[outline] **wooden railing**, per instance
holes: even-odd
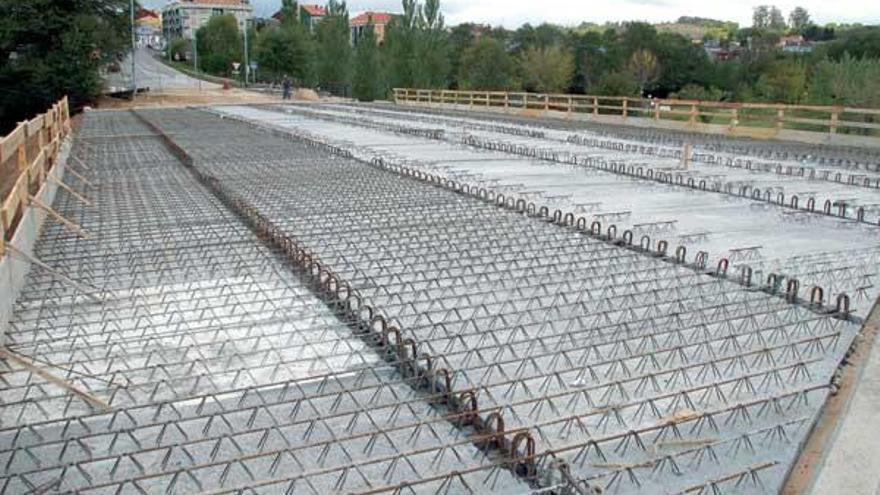
[[[13,131],[0,139],[0,220],[0,258],[6,253],[6,243],[13,238],[15,230],[32,198],[38,195],[45,182],[51,179],[58,180],[53,175],[58,159],[62,140],[70,131],[70,119],[68,101],[66,97],[55,104],[46,112],[30,120],[19,123]]]
[[[667,99],[651,99],[613,96],[523,93],[519,92],[435,90],[394,88],[395,104],[443,104],[533,112],[552,111],[573,115],[596,116],[638,117],[661,121],[676,121],[685,126],[696,126],[700,124],[713,124],[727,127],[728,129],[745,128],[776,130],[786,129],[834,134],[841,133],[880,137],[880,110],[839,106],[818,106],[756,103],[736,103]]]

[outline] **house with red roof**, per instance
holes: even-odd
[[[298,3],[297,7],[299,22],[306,26],[313,32],[315,27],[327,14],[326,9],[322,6],[315,4],[307,4],[299,5]],[[283,18],[283,14],[280,10],[271,16],[272,18],[280,22]]]
[[[368,11],[360,14],[351,19],[349,23],[351,34],[351,43],[356,46],[358,41],[363,35],[368,26],[372,25],[375,37],[378,43],[382,43],[384,40],[387,26],[391,23],[394,15],[386,12],[374,12]]]

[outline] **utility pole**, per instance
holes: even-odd
[[[248,78],[250,70],[249,62],[248,37],[248,23],[249,19],[246,18],[244,24],[244,82],[244,87],[247,87],[248,83]]]
[[[197,76],[198,84],[199,91],[201,91],[201,79],[202,78],[198,77],[199,72],[198,61],[197,36],[197,30],[193,30],[193,39],[192,43],[193,47],[194,69]]]
[[[131,70],[132,92],[131,99],[134,101],[137,89],[136,80],[136,63],[135,59],[136,53],[136,44],[135,21],[135,5],[134,0],[130,0],[130,16],[131,52]]]

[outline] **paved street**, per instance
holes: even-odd
[[[190,89],[220,89],[220,85],[191,77],[172,68],[155,59],[148,49],[139,49],[136,53],[136,81],[139,88],[148,88],[153,92],[161,92],[167,90]],[[118,73],[109,74],[106,83],[107,89],[111,92],[124,90],[130,87],[131,68],[130,55],[120,65],[122,70]]]

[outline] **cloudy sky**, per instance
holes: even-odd
[[[758,5],[771,2],[767,0],[554,0],[440,0],[448,25],[464,22],[477,22],[514,28],[526,22],[537,24],[548,22],[565,25],[576,25],[584,21],[600,23],[607,21],[642,20],[652,22],[672,21],[682,15],[706,17],[737,22],[742,26],[750,25],[752,8]],[[789,11],[799,5],[805,7],[810,13],[813,20],[818,23],[836,22],[880,24],[880,0],[802,0],[798,2],[775,2],[787,17]],[[348,4],[351,11],[355,13],[366,10],[398,12],[400,8],[400,0],[350,0]],[[252,0],[258,16],[268,16],[280,6],[281,0]],[[160,7],[165,4],[165,0],[142,0],[147,6]],[[323,0],[300,0],[304,3],[323,3]]]

